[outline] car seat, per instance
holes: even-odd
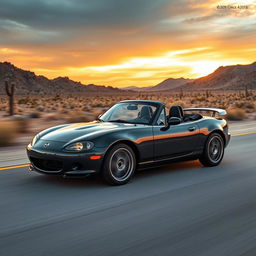
[[[170,109],[169,114],[169,118],[174,117],[180,118],[183,122],[183,120],[184,115],[182,107],[178,105],[174,105],[176,106],[172,106]]]
[[[141,109],[141,111],[139,113],[138,117],[141,119],[143,119],[147,121],[148,123],[152,117],[153,112],[151,107],[147,106],[143,106]]]

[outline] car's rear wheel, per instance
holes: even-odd
[[[136,168],[136,159],[135,155],[133,151],[128,145],[124,144],[117,144],[107,152],[103,165],[102,174],[103,179],[108,183],[112,185],[122,185],[128,183],[132,177],[134,172]]]
[[[201,163],[205,166],[215,166],[219,164],[222,160],[224,155],[224,141],[221,135],[217,133],[212,133],[208,138],[206,142],[203,154],[199,159]]]

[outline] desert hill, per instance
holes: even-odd
[[[181,86],[189,82],[192,82],[193,80],[194,79],[176,78],[168,78],[158,84],[153,86],[141,87],[131,86],[123,88],[123,90],[143,91],[152,92],[162,91],[176,89]]]
[[[192,82],[190,82],[185,85],[181,86],[181,88],[186,89],[203,89],[234,90],[243,89],[246,87],[249,89],[256,89],[256,62],[246,65],[240,65],[222,66],[217,69],[212,73],[204,77],[196,79]]]
[[[183,89],[187,90],[240,90],[245,88],[252,89],[256,89],[256,62],[246,65],[240,65],[222,66],[217,69],[212,73],[206,76],[195,79],[188,79],[180,78],[176,79],[172,78],[169,78],[154,86],[146,87],[139,87],[133,86],[122,88],[126,90],[141,91],[149,92],[177,90]]]
[[[75,82],[67,77],[60,77],[52,79],[49,79],[43,76],[37,75],[33,72],[24,70],[16,67],[8,62],[0,62],[0,94],[5,94],[4,84],[5,80],[9,80],[10,82],[14,82],[16,90],[15,93],[19,95],[64,95],[86,95],[92,93],[101,93],[108,94],[123,93],[120,89],[111,87],[101,86],[91,84],[85,85],[79,82]]]

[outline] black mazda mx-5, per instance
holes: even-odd
[[[172,106],[167,115],[165,105],[159,101],[136,100],[128,100],[117,103],[95,121],[86,123],[67,124],[54,127],[45,130],[36,135],[27,147],[27,153],[31,163],[30,169],[42,173],[60,175],[65,177],[72,176],[86,176],[93,173],[100,173],[109,184],[118,185],[127,183],[133,175],[136,169],[143,169],[175,161],[199,159],[204,166],[216,166],[222,161],[224,150],[230,139],[227,122],[219,117],[226,114],[225,110],[213,108],[195,108],[183,109],[179,106]],[[212,116],[202,116],[198,111],[210,111]]]

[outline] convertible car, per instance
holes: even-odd
[[[180,106],[172,106],[168,111],[163,103],[157,101],[139,100],[126,100],[118,103],[113,106],[96,120],[92,122],[85,123],[65,124],[47,129],[36,135],[27,147],[28,157],[31,163],[29,169],[45,174],[54,175],[60,175],[64,177],[85,176],[98,172],[108,184],[115,185],[121,185],[127,183],[132,177],[135,170],[154,167],[174,161],[191,160],[199,159],[204,166],[217,166],[222,160],[225,148],[228,144],[230,139],[227,121],[220,116],[227,114],[225,110],[213,108],[190,108],[184,109]],[[205,116],[198,113],[202,111],[212,113]]]

